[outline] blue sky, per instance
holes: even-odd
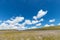
[[[10,18],[14,18],[18,16],[23,16],[25,21],[25,19],[28,19],[32,21],[34,15],[35,16],[36,16],[39,10],[40,11],[41,10],[46,11],[47,10],[48,11],[47,14],[40,18],[38,19],[42,19],[43,17],[44,21],[43,20],[42,25],[49,24],[50,24],[49,20],[51,20],[55,19],[55,22],[51,23],[57,25],[59,22],[60,24],[60,0],[0,0],[0,20],[3,21],[9,20]]]

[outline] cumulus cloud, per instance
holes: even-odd
[[[25,20],[25,24],[32,24],[31,21],[32,20]]]
[[[17,30],[25,30],[26,29],[25,24],[26,23],[23,23],[16,26],[18,27]]]
[[[24,28],[24,25],[23,24],[19,24],[20,21],[21,23],[24,19],[24,17],[16,17],[13,19],[12,17],[12,21],[10,18],[10,20],[2,21],[4,22],[0,24],[0,29],[18,29],[18,27],[23,28]]]
[[[30,27],[29,29],[34,29],[34,28],[37,28],[37,26],[41,26],[42,25],[40,22],[44,21],[44,19],[40,17],[42,17],[47,14],[47,11],[40,10],[36,16],[33,16],[33,19],[32,20],[26,19],[24,17],[19,16],[12,18],[5,21],[0,21],[0,22],[3,22],[0,24],[0,29],[17,29],[17,30],[25,30],[25,29],[28,29],[26,26],[26,25],[32,25],[35,24],[35,26]],[[40,19],[39,18],[40,18]],[[39,20],[38,19],[39,19]],[[20,23],[21,22],[21,23]]]
[[[33,16],[33,19],[37,20],[37,16]]]
[[[29,29],[35,29],[42,25],[41,23],[37,23],[39,24],[34,24],[36,25],[28,28]]]
[[[40,10],[40,12],[39,10],[37,16],[33,16],[33,20],[34,18],[35,20],[42,17],[47,14],[47,11]]]
[[[43,17],[42,19],[38,20],[32,20],[32,24],[34,24],[44,21]]]
[[[38,20],[32,20],[32,24],[35,24],[39,22]]]
[[[51,20],[48,21],[50,22],[55,22],[55,19],[51,19]]]
[[[0,25],[0,29],[16,29],[17,27],[13,25],[9,25],[5,23],[3,23]]]
[[[35,25],[37,26],[41,26],[43,24],[39,23],[37,24]]]
[[[40,18],[47,14],[47,11],[40,10],[37,15],[37,18]]]
[[[24,19],[24,17],[15,17],[15,19],[11,20],[7,20],[3,22],[7,23],[11,25],[14,25],[18,23],[23,21]]]
[[[45,24],[45,27],[49,27],[50,25],[49,24]]]
[[[25,22],[23,23],[31,25],[34,24],[38,23],[43,21],[44,19],[43,18],[39,20],[25,20]]]
[[[29,28],[27,29],[36,29],[38,27],[35,26],[33,26]]]
[[[25,26],[27,25],[25,24],[30,25],[35,24],[39,22],[38,20],[27,20],[25,19],[25,21],[22,23],[18,23],[21,22],[24,20],[24,18],[25,17],[18,17],[14,18],[13,20],[13,18],[9,20],[3,21],[3,23],[1,23],[0,28],[1,29],[13,29],[22,30],[27,29]],[[38,23],[37,25],[39,25]],[[34,28],[33,26],[32,28]]]
[[[49,24],[45,24],[44,28],[45,27],[56,26],[54,24],[50,24],[49,26]]]

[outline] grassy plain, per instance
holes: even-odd
[[[0,30],[0,40],[60,40],[60,26],[56,27],[47,27],[39,29],[32,29],[23,31],[11,30]]]

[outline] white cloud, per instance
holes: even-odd
[[[30,25],[38,23],[44,20],[42,19],[38,20],[25,20],[25,22],[23,23]]]
[[[48,21],[50,22],[55,22],[55,19],[51,19],[51,20]]]
[[[25,24],[23,23],[21,24],[17,23],[12,25],[12,24],[3,23],[0,25],[0,29],[11,29],[22,30],[26,29]]]
[[[39,23],[37,24],[35,25],[37,26],[41,26],[43,24]]]
[[[60,25],[60,23],[57,24]]]
[[[34,26],[27,28],[30,29],[35,29],[39,27],[36,26],[41,26],[41,23],[39,23]]]
[[[3,22],[0,26],[1,29],[12,29],[23,30],[28,28],[24,27],[27,25],[25,24],[30,25],[38,23],[38,20],[26,20],[26,18],[24,22],[20,24],[19,22],[22,22],[24,19],[24,17],[16,17],[15,19],[3,21]],[[32,28],[34,28],[33,26]]]
[[[39,22],[38,20],[32,20],[32,24],[35,24]]]
[[[38,21],[41,22],[45,20],[43,18]]]
[[[39,10],[37,16],[33,16],[33,20],[34,18],[35,20],[42,17],[47,14],[47,11],[40,10],[40,12]]]
[[[17,27],[13,25],[9,25],[5,23],[3,23],[0,25],[0,29],[16,29]]]
[[[33,16],[33,19],[37,20],[37,17],[35,16]]]
[[[14,19],[12,18],[14,20],[10,20],[2,21],[4,22],[0,24],[0,29],[13,29],[24,28],[25,25],[23,23],[21,24],[18,23],[21,22],[24,20],[24,17],[15,17]],[[17,25],[17,26],[16,27],[16,25]]]
[[[34,26],[29,28],[27,29],[36,29],[38,27]]]
[[[50,26],[56,26],[54,24],[50,24]]]
[[[47,24],[46,23],[45,27],[49,27],[51,25]]]
[[[32,20],[32,24],[34,24],[44,21],[43,17],[42,19],[38,20]]]
[[[23,23],[18,26],[21,28],[25,28],[25,23]]]
[[[51,25],[47,24],[43,27],[45,27],[56,26],[53,24],[49,24]]]
[[[17,22],[22,22],[24,19],[24,17],[16,17],[15,19],[11,20],[4,21],[11,24],[19,23]]]
[[[47,14],[47,11],[40,10],[36,16],[33,16],[33,20],[28,20],[30,19],[26,20],[25,18],[25,21],[24,18],[25,17],[18,17],[12,18],[8,20],[4,21],[0,21],[1,22],[2,22],[0,25],[0,29],[12,29],[23,30],[28,29],[26,26],[27,25],[31,25],[36,24],[36,25],[29,28],[30,29],[33,29],[38,27],[36,26],[41,26],[41,23],[39,23],[45,20],[43,18],[39,20],[37,19],[40,18]],[[24,21],[24,22],[22,21],[24,20]],[[22,23],[20,23],[21,21]]]
[[[40,18],[47,14],[47,11],[40,10],[37,15],[37,18]]]
[[[25,20],[25,24],[32,24],[31,21],[32,20]]]
[[[20,22],[24,20],[24,17],[16,17],[14,20],[14,22]]]

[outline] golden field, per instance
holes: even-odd
[[[56,26],[56,31],[54,27],[49,28],[51,27],[47,28],[49,27],[44,27],[46,28],[38,29],[33,29],[21,31],[15,30],[0,30],[0,40],[60,40],[60,30],[59,30],[58,31]],[[59,29],[59,25],[58,28]],[[49,29],[49,30],[48,31],[48,29]],[[53,29],[55,30],[52,30]]]

